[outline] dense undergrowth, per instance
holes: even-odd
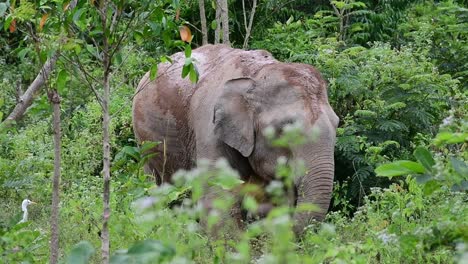
[[[467,67],[468,11],[461,1],[388,1],[380,6],[368,0],[340,7],[352,10],[346,32],[339,28],[340,18],[324,3],[317,9],[295,8],[285,5],[269,18],[267,4],[259,9],[259,21],[272,23],[253,34],[252,47],[269,50],[278,60],[308,63],[318,68],[328,82],[330,103],[341,120],[337,132],[335,184],[331,209],[325,222],[311,224],[303,238],[296,239],[291,230],[291,209],[280,205],[264,219],[249,224],[245,231],[239,231],[236,238],[212,238],[201,230],[198,219],[204,212],[196,204],[203,190],[201,183],[209,178],[218,188],[229,189],[240,185],[235,173],[222,161],[216,163],[216,171],[208,170],[205,162],[191,172],[178,172],[174,185],[155,186],[152,179],[142,172],[141,166],[145,159],[144,149],[149,145],[137,146],[133,138],[131,115],[131,99],[136,83],[156,57],[171,52],[153,48],[154,42],[140,47],[129,45],[122,52],[127,62],[113,74],[111,103],[113,164],[112,171],[110,236],[114,263],[154,263],[159,262],[184,263],[465,263],[468,258],[468,190],[467,143],[468,138]],[[49,226],[53,148],[50,108],[46,95],[41,95],[28,112],[26,118],[13,127],[0,133],[0,207],[0,261],[8,263],[42,263],[48,261],[50,232]],[[62,199],[60,207],[60,233],[61,259],[74,264],[87,259],[96,264],[100,261],[99,252],[102,208],[101,111],[91,92],[76,79],[71,78],[67,86],[79,88],[63,90]],[[17,79],[30,80],[34,78],[34,59],[18,58],[13,50],[0,56],[0,72],[4,72],[0,84],[0,117],[4,118],[14,105]],[[275,182],[267,189],[272,195],[283,196],[281,185],[294,177],[294,171],[280,163],[277,171],[284,179]],[[27,197],[39,204],[29,206],[29,222],[18,225],[21,200]],[[218,214],[212,213],[207,220],[213,226],[234,201],[227,197],[217,203]],[[252,211],[259,205],[248,194],[242,202],[244,209]],[[94,66],[90,57],[82,59],[88,68]],[[68,69],[67,61],[59,61],[59,68]]]

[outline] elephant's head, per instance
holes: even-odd
[[[335,131],[338,124],[338,118],[328,103],[326,84],[317,71],[312,66],[301,64],[274,64],[263,67],[254,77],[234,79],[225,83],[222,94],[214,109],[215,134],[218,139],[237,151],[248,160],[251,167],[255,172],[266,180],[274,178],[276,162],[280,156],[284,156],[288,159],[301,159],[305,161],[307,171],[305,176],[295,179],[296,195],[294,203],[298,205],[302,203],[313,203],[320,207],[320,212],[307,212],[297,213],[294,217],[296,234],[301,234],[304,228],[313,219],[322,220],[327,212],[331,196],[334,173],[334,157]],[[271,126],[280,132],[285,125],[295,122],[301,122],[306,133],[318,130],[320,134],[314,141],[292,149],[273,148],[262,132],[266,127]]]

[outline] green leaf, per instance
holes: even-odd
[[[83,21],[85,17],[83,15],[86,10],[86,8],[80,8],[74,13],[73,17],[73,21],[80,29],[84,29],[86,27],[86,23],[87,22]]]
[[[167,62],[172,63],[172,60],[169,56],[165,55],[160,58],[160,59],[162,63],[166,63]]]
[[[73,247],[67,259],[67,263],[70,264],[84,264],[89,262],[90,257],[94,254],[95,250],[91,244],[89,242],[85,241],[81,241]]]
[[[438,146],[440,146],[446,144],[455,144],[462,143],[466,141],[468,141],[468,133],[465,132],[463,133],[462,133],[442,132],[438,134],[434,140],[434,143]]]
[[[185,78],[190,72],[190,65],[184,65],[182,71],[182,78]]]
[[[258,209],[258,205],[257,202],[252,196],[248,195],[244,197],[243,202],[243,208],[249,211],[254,212]]]
[[[295,209],[295,212],[299,213],[300,212],[319,212],[320,210],[320,208],[316,205],[312,203],[301,203],[297,205]]]
[[[56,84],[59,91],[63,91],[65,88],[69,75],[67,71],[65,70],[61,70],[58,75],[57,78]]]
[[[209,180],[209,184],[213,186],[218,186],[225,190],[229,190],[245,182],[236,177],[226,175],[221,177],[216,177],[212,178]]]
[[[199,75],[198,72],[195,67],[194,64],[191,64],[190,67],[189,79],[190,79],[192,83],[197,83]]]
[[[5,18],[4,27],[5,32],[9,27],[12,21],[13,21],[13,17],[11,16],[7,16],[6,20]]]
[[[216,30],[217,26],[217,21],[215,20],[214,19],[211,23],[211,28],[212,30]]]
[[[461,176],[465,178],[466,180],[468,177],[468,167],[466,163],[465,162],[454,157],[450,157],[450,161],[454,170]]]
[[[114,57],[114,64],[116,65],[120,65],[122,62],[123,61],[121,52],[117,52]]]
[[[151,252],[157,252],[163,255],[172,256],[176,253],[175,252],[174,248],[167,246],[156,240],[145,240],[147,241],[138,242],[134,245],[128,250],[128,254],[141,254]]]
[[[147,241],[138,242],[133,245],[126,253],[122,253],[112,256],[110,263],[116,264],[119,263],[162,263],[173,258],[176,252],[174,248],[170,246],[164,244],[159,241],[153,240],[145,240]]]
[[[435,162],[433,158],[431,153],[424,147],[417,147],[414,152],[413,154],[419,162],[419,163],[423,165],[427,172],[431,172],[432,170],[432,168],[435,164]]]
[[[134,38],[138,45],[141,45],[143,42],[143,35],[142,33],[138,31],[134,31],[133,34]]]
[[[188,66],[192,64],[193,60],[193,59],[189,57],[185,59],[184,66]]]
[[[425,195],[429,195],[433,193],[435,191],[439,189],[440,189],[441,186],[440,183],[435,180],[431,180],[427,182],[426,182],[423,188],[423,192]]]
[[[150,141],[145,141],[141,144],[140,148],[140,152],[145,152],[155,147],[160,144],[159,140],[158,142]]]
[[[129,156],[130,156],[137,161],[139,160],[140,156],[140,155],[137,148],[132,146],[124,146],[121,151],[122,152]]]
[[[156,64],[154,64],[150,69],[150,80],[152,81],[156,78],[158,69],[158,65]]]
[[[190,58],[192,53],[192,49],[190,44],[189,44],[185,46],[185,56],[186,58]]]
[[[425,172],[425,170],[423,166],[419,163],[412,161],[402,160],[391,163],[385,164],[384,164],[376,168],[375,171],[378,177],[379,176],[389,177],[400,176],[410,174],[421,174]]]
[[[177,9],[177,7],[178,9],[180,5],[180,1],[178,0],[173,0],[172,2],[172,6]]]
[[[21,49],[18,53],[18,57],[22,60],[23,60],[30,50],[30,48],[25,48]]]
[[[337,7],[339,9],[341,9],[345,7],[346,3],[343,1],[331,1],[331,3]]]

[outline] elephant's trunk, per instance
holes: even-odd
[[[320,221],[324,218],[329,206],[333,186],[334,166],[333,157],[325,157],[315,160],[313,166],[310,166],[308,172],[305,176],[298,179],[296,184],[297,192],[296,202],[297,206],[304,204],[312,204],[318,206],[318,210],[301,212],[296,212],[294,216],[294,232],[301,235],[305,227],[314,219]]]
[[[308,211],[296,212],[294,216],[294,232],[298,235],[302,234],[306,226],[310,224],[313,219],[320,221],[323,220],[328,210],[332,192],[334,175],[334,153],[335,135],[334,130],[323,124],[330,123],[324,118],[320,118],[316,123],[320,130],[320,134],[315,141],[296,150],[294,156],[304,159],[307,171],[303,177],[299,177],[295,180],[295,184],[297,191],[296,203],[298,207],[302,204],[312,204],[318,206],[318,210]]]

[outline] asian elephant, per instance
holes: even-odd
[[[239,174],[244,181],[256,183],[265,186],[274,179],[276,162],[279,156],[284,156],[288,159],[304,159],[307,169],[306,175],[295,179],[295,197],[292,204],[311,203],[318,205],[321,211],[316,212],[301,212],[294,215],[294,231],[299,235],[312,219],[322,220],[327,212],[331,196],[334,173],[334,156],[335,134],[339,119],[332,109],[328,101],[326,83],[316,69],[309,65],[296,63],[283,63],[274,59],[270,53],[262,50],[247,51],[233,48],[223,45],[206,45],[192,51],[192,56],[199,74],[199,82],[193,83],[187,78],[180,78],[185,59],[184,53],[180,52],[172,56],[172,63],[167,62],[159,65],[156,78],[151,82],[148,73],[140,80],[133,102],[133,124],[135,135],[138,141],[158,141],[165,142],[154,149],[157,153],[145,166],[145,171],[156,176],[158,183],[171,181],[171,174],[179,169],[188,169],[194,167],[198,159],[214,160],[224,157]],[[301,122],[306,132],[318,128],[319,134],[316,140],[290,150],[272,147],[262,132],[266,127],[270,126],[279,130],[286,125],[296,121]]]

